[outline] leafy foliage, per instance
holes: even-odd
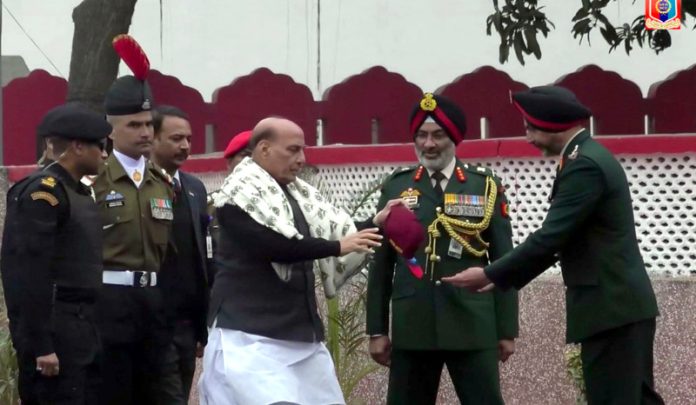
[[[343,286],[336,297],[326,300],[327,310],[326,322],[327,330],[326,345],[331,354],[340,386],[348,403],[355,403],[353,396],[354,390],[362,380],[379,369],[378,365],[371,360],[366,349],[368,338],[365,332],[365,304],[367,288],[366,270],[365,269]],[[367,208],[374,198],[374,194],[380,189],[387,176],[386,175],[365,185],[354,194],[356,198],[348,203],[346,209],[353,218],[362,209]],[[316,188],[328,201],[332,200],[329,189],[322,180],[318,170],[313,167],[305,166],[298,176]]]
[[[524,65],[524,55],[534,55],[537,59],[541,58],[542,52],[536,37],[540,33],[546,38],[550,30],[549,26],[555,27],[542,11],[543,7],[537,7],[537,0],[505,0],[505,5],[500,9],[497,0],[493,0],[495,12],[486,19],[486,33],[490,36],[492,32],[490,28],[495,28],[500,37],[499,58],[500,63],[504,63],[508,60],[510,47],[512,47],[519,62]]]
[[[378,370],[379,366],[368,357],[366,347],[368,338],[365,332],[365,301],[367,281],[364,273],[360,273],[341,289],[340,298],[334,298],[327,301],[328,309],[328,325],[327,345],[331,353],[340,385],[347,400],[351,401],[355,387],[367,376]],[[339,300],[343,301],[339,305]]]
[[[576,399],[576,404],[580,405],[583,404],[587,404],[586,395],[586,390],[582,368],[582,362],[580,354],[580,347],[577,345],[568,345],[564,353],[565,357],[566,367],[567,374],[571,379],[578,392]]]
[[[640,48],[647,46],[658,54],[671,46],[671,32],[666,30],[649,31],[645,29],[644,13],[639,15],[629,22],[613,23],[603,12],[608,5],[623,0],[581,0],[581,5],[572,19],[573,25],[571,32],[574,38],[579,40],[580,45],[584,40],[591,46],[590,35],[597,26],[603,39],[609,45],[609,53],[622,46],[628,56],[636,45]],[[490,37],[493,27],[500,36],[499,61],[504,64],[508,59],[511,46],[519,62],[524,65],[524,55],[534,55],[537,59],[541,58],[541,49],[537,39],[539,32],[547,38],[551,28],[555,28],[554,24],[549,20],[537,0],[504,0],[505,4],[499,8],[499,0],[492,0],[495,12],[487,17],[486,23],[487,27],[486,32]],[[682,25],[686,24],[687,15],[696,18],[696,0],[682,0]],[[696,29],[695,23],[692,29]]]

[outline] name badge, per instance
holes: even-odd
[[[152,217],[156,219],[169,220],[173,220],[173,213],[172,204],[171,200],[167,199],[162,199],[154,198],[150,200],[151,211]]]
[[[213,257],[213,248],[212,237],[209,235],[207,235],[206,238],[206,256],[208,259],[212,259]]]
[[[448,256],[452,257],[456,259],[461,259],[463,250],[463,246],[460,243],[453,239],[451,239],[450,242],[448,250]]]
[[[412,188],[408,188],[408,189],[402,192],[400,196],[404,201],[409,209],[414,209],[419,207],[419,201],[420,191]]]
[[[113,190],[108,194],[106,195],[105,199],[106,207],[109,208],[124,206],[125,204],[125,197],[120,193]]]
[[[484,208],[486,201],[486,197],[479,195],[472,195],[450,194],[449,193],[444,195],[444,210],[446,215],[453,216],[484,217]]]

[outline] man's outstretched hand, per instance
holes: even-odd
[[[373,248],[381,246],[382,235],[379,234],[379,228],[370,228],[347,235],[340,240],[340,255],[342,256],[353,252],[368,253],[374,253]]]
[[[484,292],[492,290],[495,286],[491,282],[486,275],[482,267],[470,267],[450,277],[443,277],[442,281],[446,282],[456,287],[462,288],[466,288],[474,292]]]

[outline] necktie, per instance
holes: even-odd
[[[176,194],[178,195],[181,193],[182,189],[180,182],[177,178],[174,177],[172,180],[173,182],[173,188]]]
[[[442,172],[438,171],[436,171],[431,175],[431,179],[435,181],[433,188],[439,200],[443,200],[444,191],[441,184],[442,180],[446,179],[446,177]]]

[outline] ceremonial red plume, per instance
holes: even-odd
[[[141,47],[134,38],[126,34],[120,34],[113,38],[112,44],[116,52],[131,70],[136,78],[140,80],[145,80],[150,70],[150,63],[147,56]]]

